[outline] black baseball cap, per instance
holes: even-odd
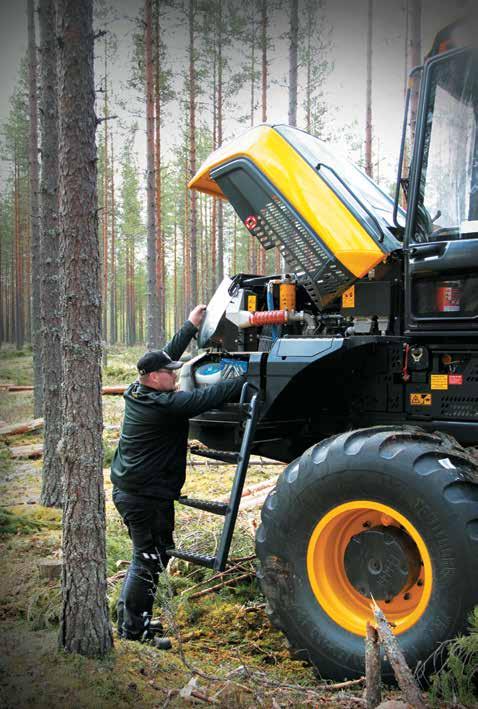
[[[136,366],[140,374],[144,375],[148,373],[162,369],[167,369],[172,370],[179,369],[183,363],[179,361],[175,361],[163,350],[156,351],[151,351],[144,354],[138,361]]]

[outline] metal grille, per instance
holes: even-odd
[[[454,417],[463,419],[468,418],[474,419],[478,418],[478,397],[468,396],[456,396],[442,395],[441,402],[441,415],[445,418],[450,418]]]
[[[470,384],[474,383],[478,383],[478,364],[471,364],[467,369],[466,373],[465,382]]]
[[[287,206],[277,198],[273,198],[263,206],[257,217],[257,226],[250,230],[252,234],[257,237],[265,249],[278,247],[282,255],[290,266],[298,273],[299,281],[305,288],[313,301],[320,307],[341,293],[354,278],[334,261],[334,257],[323,247],[318,238],[301,223]]]

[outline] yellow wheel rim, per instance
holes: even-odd
[[[315,596],[324,611],[341,627],[357,635],[365,636],[367,621],[373,620],[370,599],[360,594],[352,585],[348,579],[344,564],[344,555],[351,538],[368,528],[393,525],[404,529],[415,543],[421,558],[420,573],[413,586],[404,593],[400,592],[389,602],[378,601],[388,620],[395,624],[394,633],[399,634],[413,627],[425,611],[431,595],[432,587],[432,568],[430,556],[424,541],[414,526],[405,517],[389,506],[374,501],[358,500],[343,504],[329,511],[319,522],[313,532],[308,545],[307,556],[307,568],[308,578]]]

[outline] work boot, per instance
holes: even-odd
[[[159,649],[164,650],[168,650],[172,648],[172,644],[169,638],[165,637],[161,637],[157,634],[150,630],[146,630],[140,640],[141,643],[145,644],[150,645]]]

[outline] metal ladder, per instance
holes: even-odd
[[[259,413],[259,396],[257,392],[252,394],[250,401],[245,402],[248,395],[249,387],[247,381],[242,388],[240,402],[246,421],[240,451],[236,452],[217,451],[210,449],[202,449],[196,452],[205,457],[237,464],[228,504],[218,501],[196,499],[185,496],[179,497],[178,502],[184,505],[195,508],[225,517],[222,533],[214,556],[205,555],[173,548],[166,551],[169,556],[189,561],[198,565],[220,571],[225,569],[239,508],[244,483],[248,467],[251,449]]]

